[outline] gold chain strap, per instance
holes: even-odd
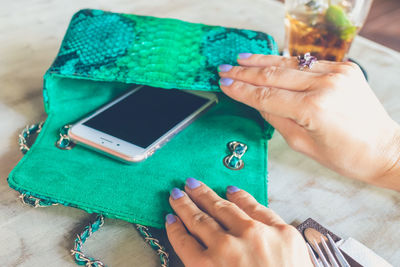
[[[150,232],[148,227],[139,224],[135,224],[136,227],[139,232],[143,237],[146,243],[147,243],[156,251],[160,258],[161,266],[162,267],[168,267],[169,263],[169,254],[166,252],[164,247],[160,244],[159,240],[153,237],[152,236]]]
[[[35,208],[39,208],[58,205],[58,203],[54,203],[49,201],[45,201],[39,198],[29,195],[22,193],[19,197],[22,203],[29,206],[33,206]]]
[[[105,267],[104,263],[100,261],[85,255],[82,251],[83,244],[84,244],[87,239],[88,238],[101,227],[104,225],[104,216],[102,215],[97,215],[96,220],[85,227],[83,231],[79,234],[78,233],[77,237],[74,242],[74,247],[75,248],[71,249],[71,253],[75,260],[77,264],[81,265],[85,265],[87,267]]]
[[[31,136],[33,134],[39,134],[43,126],[44,122],[43,120],[42,122],[35,124],[31,125],[27,125],[21,132],[18,137],[18,145],[19,143],[20,151],[24,154],[26,154],[30,149],[30,148],[27,141]]]
[[[96,220],[92,223],[85,227],[82,233],[78,235],[74,243],[74,247],[71,252],[76,262],[81,265],[85,265],[87,267],[106,267],[101,261],[88,257],[81,250],[81,249],[85,241],[104,224],[104,215],[98,215]],[[161,267],[169,267],[169,256],[164,247],[160,244],[159,240],[153,237],[150,232],[148,227],[138,224],[134,224],[136,228],[145,240],[157,253],[160,257]],[[36,124],[26,126],[21,132],[18,137],[18,142],[21,152],[25,155],[30,149],[28,142],[33,134],[39,134],[45,122],[41,122]],[[32,206],[36,208],[41,207],[47,207],[53,205],[59,205],[24,193],[22,193],[19,197],[23,203]],[[65,133],[60,133],[60,140],[56,144],[57,148],[65,139]],[[72,147],[69,142],[65,147],[69,147],[67,149],[71,149]],[[61,128],[61,131],[70,125]],[[64,148],[60,147],[62,149],[66,149]]]

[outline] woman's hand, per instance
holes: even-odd
[[[276,214],[268,208],[259,204],[250,194],[233,186],[227,188],[227,200],[222,199],[212,190],[204,184],[191,177],[186,180],[185,192],[175,188],[171,191],[170,204],[178,216],[170,214],[166,215],[166,228],[169,239],[175,251],[185,265],[189,267],[222,267],[227,266],[231,267],[240,266],[264,267],[269,266],[312,266],[305,242],[298,231],[293,227],[287,224]]]
[[[230,97],[251,106],[260,111],[261,115],[280,132],[287,142],[294,150],[304,153],[324,165],[343,175],[393,189],[400,190],[400,127],[388,115],[370,88],[358,66],[349,62],[342,63],[325,61],[317,61],[312,69],[298,70],[298,59],[276,56],[254,55],[246,53],[239,55],[238,63],[242,66],[221,65],[219,69],[221,89]]]

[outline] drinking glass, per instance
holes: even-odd
[[[354,38],[362,27],[373,0],[285,0],[285,8],[286,12],[285,19],[285,45],[284,54],[292,56],[303,55],[308,52],[319,59],[335,61],[345,61],[347,58],[347,54]]]

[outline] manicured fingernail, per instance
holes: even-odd
[[[252,56],[252,53],[239,53],[237,57],[239,59],[247,59]]]
[[[178,188],[174,188],[171,190],[171,194],[170,192],[171,197],[175,200],[180,198],[184,196],[183,192],[179,189]]]
[[[219,84],[223,86],[229,86],[233,83],[233,79],[229,78],[222,78],[219,80]]]
[[[176,222],[176,219],[174,215],[172,214],[167,214],[165,218],[166,221],[168,225],[169,225]]]
[[[200,186],[201,185],[199,181],[194,178],[187,178],[186,180],[186,184],[190,189],[194,189]]]
[[[233,66],[228,64],[221,64],[223,65],[219,65],[218,70],[220,72],[227,72],[232,69]]]
[[[228,186],[227,188],[227,192],[228,194],[232,194],[239,191],[241,190],[237,187],[235,186]]]

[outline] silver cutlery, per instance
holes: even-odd
[[[310,255],[311,259],[316,267],[350,267],[349,263],[346,260],[338,247],[329,234],[325,236],[314,228],[308,228],[304,230],[304,235],[308,243],[307,245]]]

